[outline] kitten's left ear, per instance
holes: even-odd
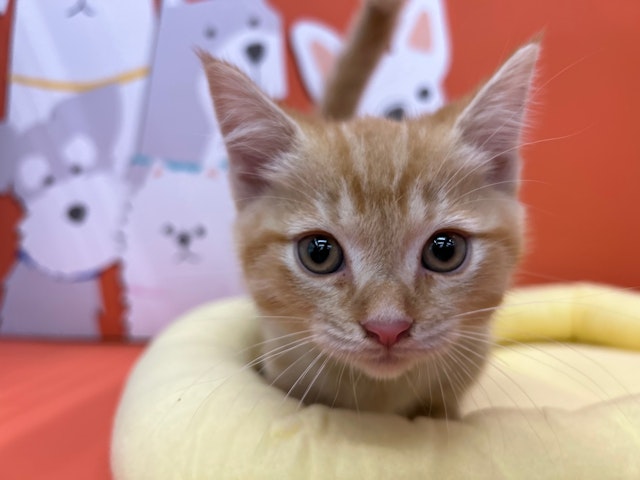
[[[487,181],[499,189],[511,194],[516,194],[520,168],[519,149],[535,67],[540,48],[537,43],[531,43],[518,50],[479,91],[456,120],[455,130],[463,142],[484,154],[481,161],[487,168],[488,176]]]
[[[238,210],[261,194],[268,185],[274,168],[287,152],[292,150],[296,141],[302,135],[299,126],[273,102],[243,73],[235,67],[225,62],[214,58],[204,51],[197,51],[205,69],[217,119],[222,133],[229,158],[229,173],[236,206]]]

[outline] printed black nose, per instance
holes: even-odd
[[[265,49],[264,45],[257,43],[249,45],[246,49],[246,53],[250,60],[254,63],[259,63],[263,58],[265,53]]]
[[[404,119],[405,115],[405,110],[401,107],[395,107],[390,109],[385,112],[385,117],[389,118],[390,119],[399,121]]]
[[[188,247],[191,241],[191,237],[188,233],[182,232],[177,236],[177,240],[179,244],[183,247]]]
[[[67,214],[70,220],[77,223],[82,223],[85,218],[87,214],[87,209],[84,205],[80,204],[74,204],[68,209]]]

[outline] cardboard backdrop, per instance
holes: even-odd
[[[184,311],[204,301],[243,292],[230,234],[233,212],[226,175],[226,156],[192,47],[199,46],[238,65],[271,96],[298,109],[309,109],[322,92],[325,76],[342,42],[357,0],[302,2],[291,0],[167,0],[162,4],[149,0],[51,0],[0,0],[0,335],[67,336],[110,339],[146,338]],[[543,49],[527,146],[522,196],[529,209],[529,252],[517,276],[518,284],[586,280],[640,288],[640,138],[640,28],[640,5],[637,1],[595,2],[572,0],[449,2],[442,0],[408,0],[396,34],[359,107],[359,113],[399,118],[431,111],[472,89],[524,42],[543,31]]]

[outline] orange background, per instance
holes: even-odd
[[[448,97],[455,98],[463,95],[492,73],[516,47],[544,31],[542,55],[528,140],[534,144],[524,147],[525,163],[522,198],[529,208],[529,252],[517,276],[518,284],[584,280],[603,282],[629,287],[640,288],[640,214],[640,119],[640,2],[633,0],[606,2],[591,0],[543,0],[527,2],[508,0],[486,0],[475,2],[447,2],[452,48],[452,63],[446,86]],[[342,31],[347,28],[351,12],[359,5],[356,0],[301,2],[294,0],[270,0],[271,4],[282,13],[287,33],[293,21],[303,17],[315,18]],[[120,338],[123,333],[121,292],[117,267],[101,276],[106,309],[100,320],[104,338]],[[0,198],[0,280],[11,268],[17,244],[14,228],[20,216],[19,206],[7,196]],[[310,105],[289,51],[288,70],[289,94],[286,103],[307,110]],[[0,40],[6,31],[7,21],[0,22]]]

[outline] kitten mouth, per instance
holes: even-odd
[[[403,374],[417,362],[424,361],[430,357],[438,355],[450,345],[453,328],[450,326],[437,328],[428,336],[420,339],[412,338],[410,344],[405,340],[399,344],[388,347],[380,345],[370,346],[360,353],[361,364],[366,372],[373,373],[378,377],[391,378]]]
[[[406,373],[413,365],[415,360],[410,357],[399,355],[395,352],[388,350],[382,354],[367,356],[361,359],[358,363],[359,368],[371,377],[382,379],[392,379],[400,376]]]

